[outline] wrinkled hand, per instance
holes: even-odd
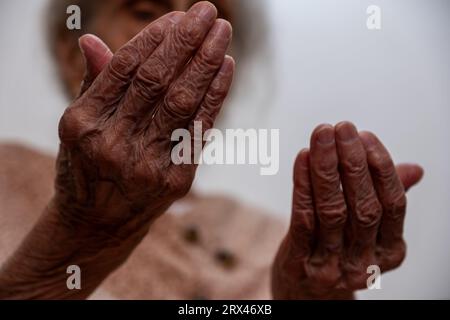
[[[404,165],[395,167],[388,152],[375,135],[368,132],[358,133],[353,124],[345,122],[339,124],[334,128],[329,125],[321,125],[312,134],[310,150],[303,150],[297,158],[294,170],[294,188],[291,224],[287,235],[282,243],[273,266],[272,284],[274,297],[281,299],[347,299],[353,297],[353,291],[366,288],[368,276],[367,269],[370,265],[378,265],[383,273],[399,266],[405,258],[406,248],[402,235],[406,206],[405,191],[421,179],[423,172],[420,167],[413,165]]]
[[[59,126],[61,144],[57,167],[56,194],[54,202],[66,223],[82,223],[107,232],[117,237],[126,237],[147,224],[163,213],[175,200],[185,195],[191,187],[196,169],[195,165],[174,165],[171,160],[172,141],[171,136],[174,130],[184,128],[193,131],[193,121],[202,121],[204,131],[211,128],[230,87],[235,64],[231,57],[225,55],[231,40],[231,27],[229,23],[217,18],[217,11],[209,2],[196,3],[187,13],[173,12],[155,21],[113,55],[100,40],[92,36],[87,36],[80,39],[88,70],[79,96],[64,113]]]

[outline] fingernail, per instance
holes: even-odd
[[[217,19],[213,28],[210,32],[216,37],[224,38],[225,40],[229,41],[231,37],[232,32],[232,28],[230,23],[228,21],[221,19]]]
[[[85,34],[79,38],[79,43],[81,43],[82,41],[83,44],[91,47],[96,44],[96,40],[94,35],[90,34]]]
[[[356,128],[352,123],[346,122],[345,122],[338,124],[336,127],[336,134],[338,139],[342,141],[350,141],[358,137],[358,133]]]
[[[230,56],[226,55],[224,61],[220,70],[219,71],[220,74],[226,74],[234,72],[235,66],[235,60]]]
[[[332,143],[334,140],[334,131],[333,127],[329,126],[325,126],[325,127],[318,131],[317,134],[317,140],[319,143],[326,144]]]
[[[215,19],[217,16],[217,10],[214,5],[210,3],[205,1],[206,2],[200,2],[192,6],[190,10],[189,11],[205,21],[209,21]]]

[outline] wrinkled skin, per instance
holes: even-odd
[[[83,32],[93,33],[100,38],[108,47],[113,53],[117,52],[120,48],[151,23],[170,12],[177,11],[186,12],[198,0],[84,0],[80,0],[83,13],[85,14],[82,19],[83,27]],[[55,48],[54,52],[57,63],[58,71],[67,93],[74,99],[78,94],[80,89],[80,83],[83,78],[83,58],[78,49],[76,35],[68,30],[61,33],[66,36],[61,36],[54,39]],[[210,2],[217,8],[218,13],[218,17],[233,22],[233,6],[229,0],[214,0]],[[83,2],[90,2],[94,7],[83,8]],[[65,15],[65,10],[60,13]]]
[[[159,18],[114,54],[101,40],[91,35],[83,36],[79,42],[86,61],[86,73],[79,96],[64,113],[59,126],[61,145],[57,165],[56,195],[39,222],[16,253],[0,271],[0,298],[84,298],[94,291],[105,277],[123,263],[148,230],[149,226],[176,200],[186,194],[192,183],[196,169],[195,165],[173,166],[170,156],[173,145],[169,138],[174,129],[184,128],[192,130],[193,121],[202,121],[203,131],[211,128],[230,87],[234,68],[234,61],[225,54],[231,40],[231,27],[226,21],[216,19],[217,12],[209,3],[198,3],[186,13],[174,12]],[[379,265],[384,272],[399,266],[406,254],[402,233],[406,205],[405,190],[419,181],[422,175],[421,169],[413,165],[394,166],[387,151],[372,133],[359,133],[351,123],[341,123],[335,127],[324,125],[318,127],[312,135],[310,149],[300,152],[294,170],[294,189],[291,225],[273,264],[273,297],[283,299],[352,298],[355,290],[365,288],[368,275],[366,271],[369,265]],[[68,291],[65,285],[66,266],[70,264],[78,264],[83,271],[83,290]]]
[[[180,12],[168,14],[152,24],[116,53],[108,65],[91,85],[92,80],[89,75],[83,85],[83,93],[65,112],[60,123],[61,152],[58,161],[57,196],[67,221],[80,220],[89,225],[100,225],[113,232],[116,227],[121,226],[121,236],[127,236],[137,228],[153,220],[165,211],[170,204],[187,193],[192,183],[196,167],[192,165],[174,165],[171,160],[171,135],[174,130],[184,128],[192,130],[194,121],[203,121],[205,131],[211,127],[230,86],[233,70],[233,60],[225,55],[231,39],[231,25],[223,20],[216,20],[216,11],[212,5],[199,4],[185,14]],[[183,68],[192,57],[187,67]]]
[[[227,21],[217,18],[217,10],[211,3],[198,2],[187,13],[171,12],[152,23],[113,55],[103,42],[90,34],[80,39],[80,46],[84,53],[87,71],[79,97],[67,108],[59,124],[59,132],[61,143],[57,164],[56,193],[46,211],[20,247],[0,270],[0,298],[87,298],[105,277],[123,263],[148,231],[152,222],[163,213],[175,200],[184,196],[190,189],[196,170],[196,165],[174,165],[171,159],[172,143],[171,136],[174,130],[184,128],[193,131],[193,121],[201,121],[204,132],[211,128],[231,85],[235,61],[225,54],[231,40],[231,26]],[[83,271],[83,289],[70,291],[66,286],[66,267],[72,264],[78,265]]]
[[[353,291],[367,288],[367,268],[372,265],[377,265],[384,272],[394,269],[403,262],[406,252],[406,247],[403,238],[403,225],[406,208],[405,190],[419,181],[422,175],[422,169],[415,165],[401,165],[396,168],[388,152],[375,135],[369,132],[358,132],[354,125],[344,121],[335,127],[328,125],[320,125],[312,134],[310,149],[302,150],[296,160],[294,171],[294,187],[291,224],[287,235],[281,245],[273,267],[273,293],[275,298],[288,299],[349,299],[353,298]]]

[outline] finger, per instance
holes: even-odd
[[[356,250],[361,246],[375,246],[376,235],[378,226],[382,213],[382,207],[378,200],[376,192],[374,188],[367,162],[366,152],[360,139],[356,128],[352,123],[346,122],[341,122],[336,127],[337,145],[343,190],[347,201],[347,207],[351,216],[350,227],[354,249]]]
[[[184,15],[184,13],[176,12],[172,12],[158,19],[150,24],[131,40],[116,52],[110,62],[98,76],[97,78],[87,91],[90,101],[98,100],[102,103],[88,103],[84,105],[84,112],[96,118],[105,111],[109,111],[111,105],[115,105],[122,98],[133,78],[137,69],[158,46],[162,41],[173,25],[177,23]]]
[[[327,256],[334,257],[339,256],[342,249],[343,239],[343,229],[347,218],[345,199],[340,187],[341,186],[338,168],[338,158],[335,141],[335,135],[334,128],[330,125],[320,125],[314,132],[311,138],[310,164],[315,206],[320,226],[319,231],[317,249],[319,256]]]
[[[291,223],[287,234],[281,244],[276,259],[277,263],[273,267],[279,270],[275,273],[276,277],[281,275],[284,281],[289,278],[295,281],[294,285],[298,285],[303,278],[308,276],[306,271],[308,266],[308,262],[312,252],[314,244],[314,228],[315,224],[314,207],[310,171],[310,153],[308,149],[303,149],[297,156],[294,166],[293,179],[294,185],[292,203]]]
[[[346,269],[347,277],[347,283],[353,288],[365,287],[367,275],[366,271],[368,266],[372,265],[376,262],[375,251],[379,223],[382,215],[382,208],[374,188],[370,172],[368,167],[365,149],[359,136],[356,128],[352,123],[346,122],[341,122],[335,127],[336,135],[336,141],[339,158],[342,185],[346,199],[348,212],[350,219],[345,232],[347,240],[346,252],[345,255],[349,262]]]
[[[214,77],[224,61],[226,52],[230,43],[232,32],[231,26],[226,20],[218,19],[209,33],[204,42],[194,57],[180,76],[173,84],[165,96],[164,101],[157,113],[154,120],[156,124],[161,130],[160,134],[163,136],[170,136],[173,130],[180,128],[187,128],[200,103],[203,99]]]
[[[419,183],[422,178],[424,174],[424,172],[423,168],[418,165],[414,164],[399,164],[401,165],[397,165],[396,170],[399,177],[405,189],[405,191],[407,191],[412,187],[418,183]]]
[[[179,75],[182,69],[201,45],[216,19],[217,11],[213,5],[207,2],[201,2],[193,5],[180,21],[169,33],[158,48],[154,51],[143,65],[139,68],[120,109],[118,117],[120,128],[126,128],[136,123],[145,114],[152,116],[155,110],[155,107],[166,92],[175,77]]]
[[[121,100],[134,74],[134,71],[158,45],[164,37],[167,30],[181,18],[184,14],[177,12],[172,12],[162,17],[149,25],[134,38],[117,51],[109,63],[97,77],[93,83],[79,99],[78,103],[74,106],[67,109],[59,124],[59,135],[62,142],[69,143],[75,142],[86,133],[96,129],[98,120],[105,112],[112,113],[116,111],[113,107]]]
[[[383,208],[383,214],[379,231],[378,242],[381,247],[388,248],[392,248],[403,243],[403,227],[406,210],[406,199],[404,187],[401,182],[393,162],[387,150],[384,146],[374,134],[369,132],[361,132],[360,136],[366,150],[369,167],[371,171],[374,183],[378,196]]]
[[[220,69],[211,84],[200,105],[194,118],[189,127],[189,130],[191,138],[191,146],[194,146],[194,150],[191,150],[192,155],[188,164],[183,164],[174,166],[174,170],[177,171],[176,175],[186,170],[190,169],[185,167],[188,166],[195,170],[196,166],[196,161],[201,154],[200,150],[196,153],[195,148],[199,145],[203,147],[204,143],[203,138],[206,131],[211,129],[218,114],[229,91],[233,78],[235,63],[233,58],[229,56],[226,56]],[[149,130],[147,140],[152,141],[160,137],[159,130]],[[202,128],[201,132],[197,132],[197,127],[199,123]],[[198,134],[202,140],[198,144],[197,139]],[[169,143],[172,139],[168,139]]]
[[[314,212],[313,194],[312,189],[310,171],[310,154],[308,149],[304,149],[299,154],[295,162],[294,171],[294,184],[291,220],[288,238],[290,242],[290,247],[294,249],[293,256],[304,258],[310,256],[313,248],[314,230],[315,221]]]
[[[85,73],[83,81],[81,87],[79,96],[81,96],[91,85],[100,73],[112,59],[113,54],[106,44],[99,38],[94,35],[90,34],[86,34],[79,38],[79,46],[83,56],[85,64]]]
[[[235,68],[235,60],[230,56],[225,56],[225,58],[220,69],[212,82],[197,111],[193,121],[191,122],[190,129],[193,130],[194,121],[201,122],[203,131],[203,133],[212,128],[217,117],[222,107],[224,101],[227,96],[231,86]]]
[[[195,148],[199,146],[204,147],[209,138],[207,132],[208,130],[212,129],[215,121],[222,107],[224,101],[230,89],[233,77],[235,66],[235,62],[233,58],[229,56],[226,56],[222,65],[222,66],[212,82],[192,121],[189,126],[189,131],[192,137],[191,144],[194,147],[191,158],[194,164],[198,162],[201,152],[197,152]],[[201,137],[205,137],[205,139],[199,142],[195,139],[200,134]],[[200,124],[201,130],[197,129]]]

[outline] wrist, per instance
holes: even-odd
[[[148,219],[149,215],[142,209],[138,210],[134,209],[130,206],[121,205],[117,205],[114,211],[106,206],[92,205],[71,200],[66,197],[56,194],[50,202],[47,211],[47,218],[50,223],[75,240],[75,244],[89,247],[110,248],[119,248],[128,246],[134,243],[137,244],[147,232],[154,219]]]
[[[37,223],[20,246],[2,268],[0,272],[0,298],[26,299],[35,298],[87,298],[103,280],[113,271],[124,262],[146,232],[142,227],[132,236],[122,238],[108,230],[96,229],[99,225],[95,226],[87,223],[84,219],[67,219],[67,213],[59,211],[58,199],[53,199]],[[67,273],[67,267],[77,265],[81,271],[81,290],[69,290],[66,282],[70,274]]]

